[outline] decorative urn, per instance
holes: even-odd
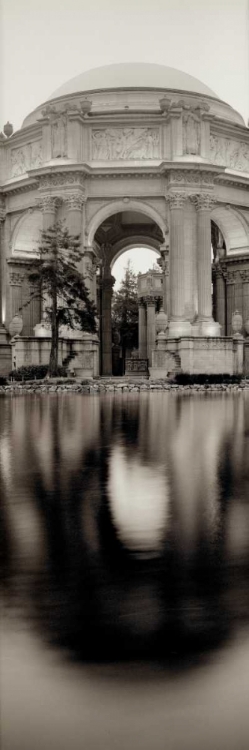
[[[13,125],[8,121],[4,126],[3,131],[5,136],[8,138],[13,134]]]
[[[81,111],[84,116],[89,114],[89,113],[91,110],[92,106],[92,102],[86,98],[80,101],[80,105]]]
[[[232,327],[233,335],[237,337],[241,336],[242,335],[241,333],[242,329],[243,321],[241,313],[237,310],[233,313],[232,318]]]
[[[11,337],[13,337],[21,334],[23,327],[23,320],[21,316],[16,314],[10,322],[8,327]]]
[[[155,323],[157,336],[160,332],[164,333],[166,331],[168,323],[167,315],[165,313],[162,307],[161,308],[158,314],[157,314]]]

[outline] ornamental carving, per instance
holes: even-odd
[[[68,210],[82,210],[83,205],[85,201],[85,196],[80,193],[73,193],[66,195],[64,199],[67,206]]]
[[[197,211],[203,210],[207,211],[211,211],[214,207],[216,205],[216,201],[213,195],[212,195],[208,193],[202,193],[190,196],[189,196],[193,203],[195,204]]]
[[[38,168],[42,165],[42,145],[41,141],[36,141],[27,144],[24,146],[17,148],[11,150],[11,176],[14,177],[19,176],[26,173],[28,170]]]
[[[173,193],[166,195],[166,201],[169,202],[170,208],[171,210],[178,209],[182,209],[188,196],[186,193],[182,192],[175,192],[177,193]]]
[[[39,198],[39,205],[41,208],[43,212],[55,213],[58,202],[58,197],[56,197],[49,195],[44,195]]]
[[[210,160],[215,163],[246,172],[249,172],[249,144],[231,139],[212,135],[210,137]]]
[[[249,282],[249,269],[247,270],[241,270],[240,272],[240,276],[243,282]]]
[[[170,182],[175,183],[173,182],[189,184],[193,183],[198,184],[207,184],[212,185],[216,176],[213,172],[206,170],[201,171],[197,170],[185,169],[180,170],[176,169],[171,171],[170,176]]]
[[[42,188],[47,188],[60,186],[64,186],[76,184],[83,185],[85,181],[85,174],[81,172],[76,171],[74,172],[58,172],[58,173],[42,175],[39,179],[39,186]]]
[[[160,157],[160,147],[159,128],[148,128],[140,127],[131,128],[128,127],[124,128],[118,128],[96,129],[92,130],[92,160],[109,161],[139,159],[156,159]]]
[[[22,272],[14,271],[9,273],[9,282],[11,286],[21,286],[25,278],[25,274]]]
[[[200,127],[201,119],[197,112],[189,111],[184,113],[182,118],[183,124],[183,154],[195,155],[200,154],[200,150],[201,136]]]

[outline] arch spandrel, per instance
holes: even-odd
[[[214,208],[211,214],[211,219],[215,222],[222,233],[226,246],[227,255],[231,255],[234,253],[249,253],[249,229],[244,218],[236,209],[224,206],[220,206],[215,208]]]
[[[115,214],[133,211],[144,215],[148,217],[157,224],[161,231],[164,239],[168,231],[168,226],[166,216],[164,220],[160,213],[152,206],[148,202],[134,199],[130,199],[127,203],[122,200],[112,201],[107,203],[97,210],[90,220],[86,228],[87,244],[89,247],[93,247],[94,238],[95,234],[102,223],[107,219]]]

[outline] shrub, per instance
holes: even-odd
[[[46,365],[33,365],[23,366],[17,369],[13,370],[9,373],[9,377],[16,381],[40,380],[45,378],[47,376],[49,364]],[[67,373],[66,368],[58,365],[57,372],[57,377],[66,377]]]
[[[7,384],[7,379],[5,377],[1,376],[0,377],[0,386],[8,385]]]
[[[175,374],[173,380],[176,384],[181,385],[199,385],[222,384],[235,384],[241,382],[242,376],[240,375],[229,375],[228,373],[218,374],[208,374],[202,373],[196,374],[192,374],[181,372]]]

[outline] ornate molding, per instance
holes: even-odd
[[[38,177],[39,181],[39,188],[44,189],[56,187],[64,187],[74,185],[78,185],[83,186],[85,183],[85,174],[81,171],[64,171],[58,172],[42,175]]]
[[[181,209],[183,208],[188,197],[187,193],[177,191],[179,192],[172,193],[168,193],[165,197],[166,201],[169,203],[170,209],[171,210]]]
[[[205,184],[213,185],[218,173],[210,170],[192,169],[185,169],[179,169],[169,170],[169,179],[170,183],[174,183],[193,184]]]

